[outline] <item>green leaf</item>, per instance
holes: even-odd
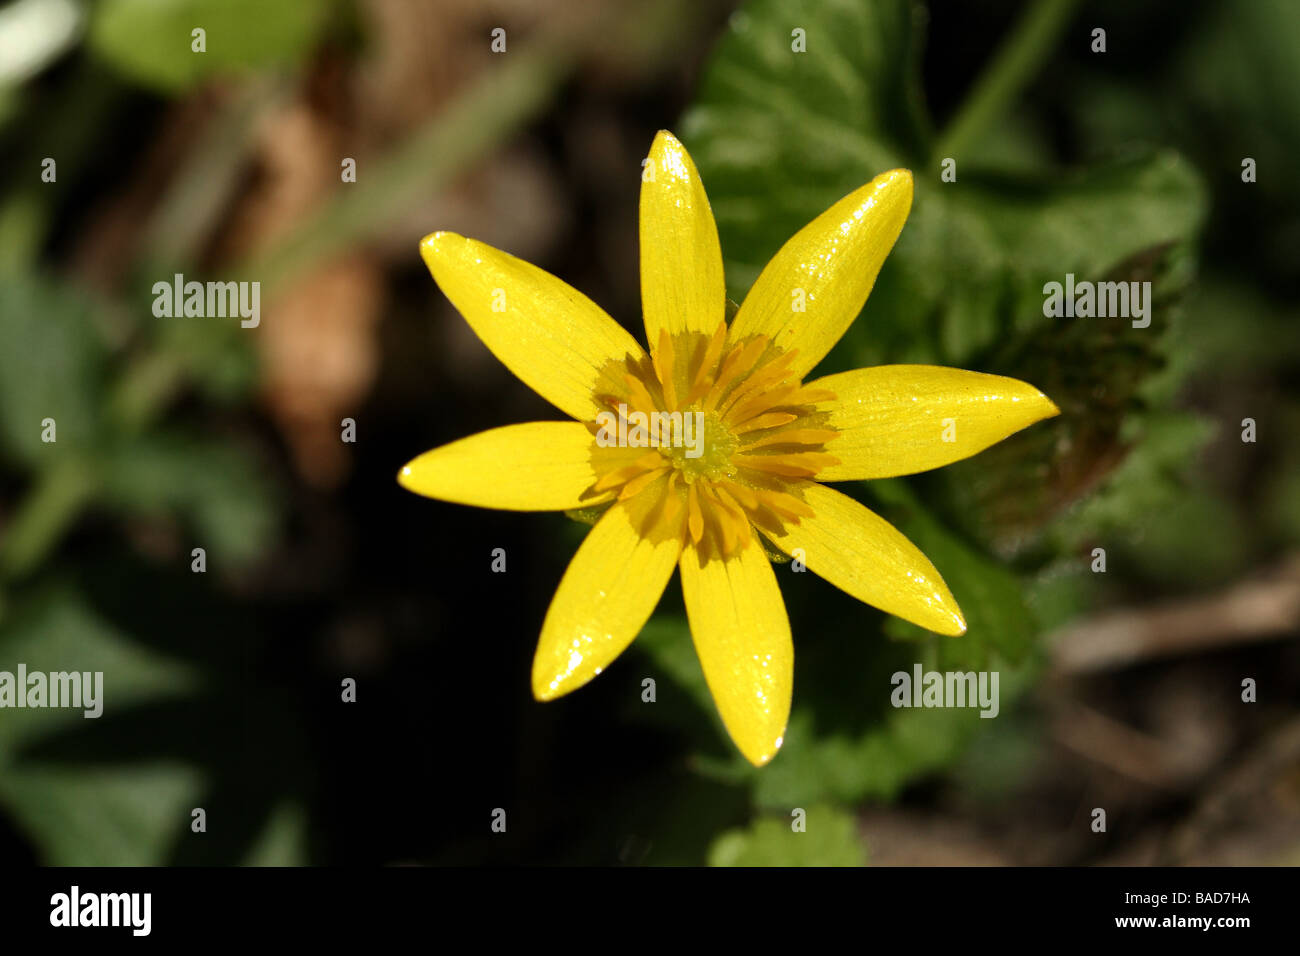
[[[1064,270],[1079,273],[1079,278],[1099,279],[1119,262],[1150,248],[1190,239],[1203,222],[1206,201],[1200,177],[1182,157],[1171,151],[1161,151],[1086,170],[1039,173],[1036,177],[978,176],[937,189],[976,213],[988,223],[1012,273],[1035,286],[1041,278],[1063,279]],[[1039,287],[1036,296],[1040,318],[1043,295]]]
[[[307,54],[325,26],[331,4],[326,0],[103,0],[95,9],[89,36],[91,47],[113,66],[136,81],[165,93],[182,91],[210,77],[235,71],[296,64]],[[192,50],[192,30],[206,30],[204,53]]]
[[[1125,424],[1124,441],[1131,449],[1117,468],[1092,495],[1051,528],[1061,551],[1082,555],[1093,543],[1146,556],[1138,564],[1155,579],[1212,582],[1230,574],[1244,558],[1244,529],[1236,525],[1229,505],[1194,484],[1198,455],[1215,434],[1215,424],[1191,414],[1165,412],[1135,416]]]
[[[919,96],[919,32],[908,2],[823,2],[804,5],[793,18],[786,3],[758,0],[743,7],[707,68],[697,100],[682,120],[682,131],[708,190],[721,237],[729,289],[739,301],[767,260],[788,238],[837,200],[889,168],[910,164],[916,180],[913,210],[859,320],[826,362],[825,371],[894,361],[965,364],[1019,332],[1042,325],[1043,284],[1073,271],[1080,279],[1101,279],[1106,271],[1151,247],[1190,240],[1204,219],[1205,201],[1199,179],[1188,164],[1169,151],[1134,157],[1094,170],[1026,172],[1020,159],[1000,175],[962,157],[955,182],[944,183],[928,158],[930,127]],[[808,53],[792,53],[789,32],[794,21],[807,30]]]
[[[47,866],[155,866],[165,862],[177,829],[189,816],[189,809],[196,805],[202,791],[202,779],[196,769],[171,762],[150,765],[113,767],[25,766],[5,771],[8,778],[0,786],[0,797],[41,850],[40,864]]]
[[[648,622],[632,646],[636,652],[649,659],[650,665],[646,673],[656,679],[656,699],[653,706],[647,706],[638,700],[627,707],[626,715],[630,720],[650,723],[685,736],[690,749],[698,754],[707,754],[711,760],[727,762],[735,750],[721,721],[698,659],[685,615],[660,612]]]
[[[215,404],[229,404],[245,398],[258,383],[258,368],[256,350],[250,346],[248,337],[236,322],[214,322],[168,319],[160,319],[154,327],[159,353],[176,362],[183,371],[186,379]]]
[[[1003,557],[1016,555],[1041,542],[1045,528],[1105,483],[1130,452],[1141,431],[1132,426],[1133,416],[1170,403],[1191,365],[1167,362],[1165,355],[1182,337],[1183,323],[1179,300],[1188,279],[1186,254],[1166,245],[1131,257],[1103,277],[1116,282],[1152,282],[1151,325],[1136,329],[1128,319],[1060,318],[1007,337],[1005,345],[979,364],[980,369],[1029,381],[1049,395],[1061,409],[1061,416],[1036,424],[977,455],[920,478],[925,500],[945,502],[944,520]]]
[[[1217,112],[1216,124],[1233,123],[1232,130],[1249,129],[1253,141],[1267,151],[1267,161],[1253,149],[1249,152],[1263,163],[1274,160],[1285,163],[1300,149],[1300,69],[1294,53],[1300,44],[1300,19],[1291,0],[1254,0],[1250,3],[1210,8],[1207,22],[1183,52],[1179,78],[1189,86],[1192,96]],[[1279,177],[1264,187],[1294,201],[1295,191],[1288,177]],[[1259,183],[1267,183],[1273,177],[1261,176]],[[1241,154],[1233,151],[1234,166]],[[1231,144],[1220,143],[1225,153]]]
[[[1204,221],[1206,201],[1200,180],[1186,160],[1167,150],[1088,170],[1011,176],[970,175],[954,184],[918,188],[918,206],[936,199],[944,204],[942,215],[921,220],[979,221],[987,230],[981,237],[994,254],[983,264],[947,263],[936,257],[903,264],[948,278],[948,283],[932,283],[930,293],[941,305],[942,355],[946,361],[959,363],[997,345],[1012,333],[1028,333],[1061,320],[1044,317],[1044,285],[1072,274],[1080,281],[1101,281],[1122,264],[1151,250],[1188,244]],[[944,301],[962,303],[974,298],[981,308],[942,308]],[[1004,290],[1001,299],[979,294],[988,288]],[[1164,295],[1171,290],[1156,286],[1153,294]],[[1121,323],[1122,318],[1095,321]],[[973,322],[980,335],[967,328]]]
[[[88,300],[63,287],[30,277],[10,277],[0,284],[0,392],[0,452],[30,467],[43,468],[57,457],[84,451],[98,442],[105,350]],[[55,443],[42,442],[43,419],[55,419]]]
[[[1103,603],[1104,575],[1091,573],[1091,563],[1071,555],[1059,559],[1047,565],[1025,582],[1026,601],[1031,607],[1043,633],[1050,633],[1092,612]]]
[[[813,711],[816,701],[795,708],[781,753],[764,768],[744,770],[737,762],[732,772],[753,772],[754,801],[758,806],[772,808],[795,806],[823,799],[853,804],[866,799],[892,801],[908,784],[953,765],[984,722],[976,709],[891,709],[883,719],[857,734],[847,729],[827,731],[819,729]],[[1008,672],[1003,668],[1000,691],[1004,707],[1008,696]],[[875,691],[884,696],[889,689],[887,680]],[[911,663],[899,660],[898,669],[910,669]]]
[[[41,849],[41,862],[47,865],[148,865],[162,862],[176,832],[203,788],[199,772],[170,760],[114,766],[46,764],[24,756],[24,750],[52,734],[92,722],[79,709],[5,709],[0,724],[0,802]],[[103,672],[103,713],[116,714],[142,703],[185,695],[198,685],[197,675],[185,665],[143,649],[102,621],[73,590],[59,586],[34,595],[0,625],[0,671],[15,673],[20,662],[30,672]]]
[[[793,829],[794,816],[759,819],[748,828],[727,831],[716,838],[709,851],[709,864],[713,866],[744,866],[749,867],[812,866],[851,867],[866,865],[866,853],[853,813],[834,807],[822,805],[807,809],[804,822],[806,828],[802,833]]]
[[[680,615],[656,614],[646,625],[636,639],[634,647],[650,656],[666,676],[690,694],[698,703],[711,705],[712,701],[702,670],[699,665],[686,619]]]
[[[738,302],[768,259],[797,230],[840,197],[884,171],[925,153],[929,131],[919,103],[919,79],[913,65],[919,38],[913,5],[905,0],[885,0],[870,3],[842,0],[799,5],[796,17],[785,0],[755,0],[737,11],[704,76],[694,105],[682,119],[680,131],[704,177],[721,236],[729,289]],[[794,28],[805,30],[806,52],[794,52]]]
[[[850,804],[866,799],[890,800],[911,782],[949,767],[964,751],[971,738],[991,722],[973,709],[894,709],[890,704],[892,673],[910,670],[919,658],[914,645],[887,642],[862,623],[872,620],[872,611],[841,594],[845,610],[816,601],[822,612],[817,618],[791,607],[796,646],[795,692],[791,718],[780,753],[764,768],[754,768],[736,752],[718,718],[683,618],[656,616],[633,646],[648,655],[662,677],[654,707],[639,706],[632,714],[685,734],[694,752],[692,764],[703,776],[723,783],[749,785],[756,806],[777,810],[826,802]],[[1004,709],[1029,685],[1031,668],[1000,666],[1000,706]],[[790,587],[786,595],[789,602],[798,597]],[[927,659],[925,666],[933,670],[937,662]]]
[[[276,531],[279,515],[273,487],[251,458],[236,447],[168,432],[135,439],[118,447],[105,457],[103,480],[104,503],[131,513],[155,517],[174,513],[183,517],[195,539],[195,545],[205,547],[210,561],[219,566],[235,566],[255,559],[266,550]]]
[[[931,646],[938,670],[977,670],[989,667],[996,657],[1015,664],[1025,660],[1036,633],[1035,623],[1025,603],[1020,583],[1015,574],[962,540],[927,511],[907,485],[899,480],[872,482],[869,487],[875,497],[887,506],[881,513],[900,530],[935,564],[959,604],[967,624],[967,632],[959,638],[940,637],[895,617],[887,620],[886,629],[893,637]]]
[[[293,802],[286,802],[274,810],[262,835],[250,850],[242,865],[271,867],[302,866],[308,863],[306,851],[307,839],[307,824],[306,813],[302,806]]]
[[[1168,151],[1112,157],[1101,167],[1064,170],[1033,166],[1043,152],[1026,129],[1016,149],[977,148],[959,158],[956,181],[945,183],[930,157],[932,136],[918,90],[920,36],[913,6],[902,1],[801,3],[794,17],[787,2],[756,0],[741,8],[706,69],[698,98],[683,119],[680,130],[699,167],[717,219],[731,294],[738,301],[771,255],[792,235],[844,195],[891,167],[911,166],[916,182],[913,210],[861,316],[821,367],[821,372],[891,362],[929,362],[1013,375],[1039,386],[1063,408],[1062,418],[1027,431],[957,466],[914,480],[921,496],[903,498],[903,485],[879,488],[890,515],[935,561],[963,607],[970,629],[962,639],[933,638],[891,621],[882,630],[919,641],[886,642],[861,622],[881,619],[825,589],[784,586],[797,648],[794,708],[782,751],[767,767],[755,771],[734,755],[695,758],[702,773],[751,785],[757,805],[772,808],[893,798],[905,785],[950,766],[989,723],[976,710],[891,708],[889,676],[923,659],[927,669],[999,669],[1004,710],[1032,679],[1035,623],[1018,578],[989,555],[1016,555],[1124,463],[1138,437],[1126,425],[1143,407],[1167,403],[1174,392],[1163,355],[1178,298],[1192,276],[1192,253],[1207,210],[1204,186],[1188,162]],[[1152,281],[1152,327],[1134,330],[1127,319],[1055,320],[1044,316],[1044,284],[1071,274],[1081,280]],[[698,685],[676,650],[658,660],[698,693]],[[808,54],[792,52],[790,30],[806,29]],[[1001,127],[983,131],[976,145],[1001,135]],[[649,643],[651,655],[667,654],[666,647]]]

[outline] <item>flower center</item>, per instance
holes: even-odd
[[[683,480],[690,483],[698,479],[719,480],[734,477],[737,470],[731,459],[739,447],[738,441],[725,422],[715,411],[706,411],[698,407],[682,411],[683,422],[688,423],[683,429],[683,441],[670,443],[660,451],[671,463]],[[689,429],[695,433],[688,437],[684,434]]]
[[[806,388],[790,366],[797,351],[783,351],[762,335],[727,345],[727,325],[722,322],[711,336],[691,331],[673,336],[664,331],[650,359],[628,365],[615,389],[596,398],[608,411],[598,436],[598,447],[591,461],[598,478],[588,493],[595,499],[609,495],[622,501],[644,493],[658,506],[642,509],[645,521],[664,533],[685,534],[705,555],[731,556],[749,544],[754,526],[779,534],[783,526],[813,513],[802,500],[801,486],[821,469],[839,461],[823,447],[839,433],[828,425],[825,405],[836,398],[829,390]]]

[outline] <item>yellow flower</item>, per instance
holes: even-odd
[[[803,381],[858,315],[911,209],[911,172],[892,169],[837,202],[791,238],[768,263],[728,325],[721,252],[711,208],[692,159],[671,133],[660,131],[651,148],[640,198],[641,291],[649,352],[591,300],[547,272],[472,239],[441,231],[423,239],[420,250],[436,282],[486,345],[514,374],[575,421],[510,424],[421,454],[402,469],[398,481],[410,491],[449,502],[523,511],[606,507],[564,573],[545,619],[531,675],[538,700],[560,697],[596,677],[632,642],[652,613],[675,568],[679,569],[689,625],[704,674],[727,731],[748,761],[763,766],[781,746],[790,708],[794,656],[789,621],[762,538],[855,598],[941,634],[962,635],[966,624],[951,593],[930,561],[894,527],[853,499],[820,483],[913,474],[964,458],[1059,410],[1040,391],[1015,379],[949,368],[901,365],[867,368]],[[691,448],[691,422],[702,428]],[[665,428],[647,433],[651,418]]]

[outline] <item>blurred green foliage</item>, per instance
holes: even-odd
[[[982,130],[957,157],[946,157],[921,95],[922,11],[907,0],[803,4],[796,15],[776,0],[754,0],[733,18],[680,128],[706,183],[719,225],[731,294],[738,299],[783,241],[835,200],[893,165],[911,167],[917,180],[913,212],[861,316],[821,369],[828,371],[886,362],[935,362],[1012,375],[1036,383],[1062,407],[1063,415],[966,462],[910,482],[878,482],[862,491],[935,561],[966,613],[970,631],[960,640],[937,638],[898,620],[884,622],[890,638],[914,642],[930,668],[1001,668],[1006,701],[1033,681],[1035,638],[1099,599],[1088,550],[1103,542],[1128,575],[1176,590],[1222,582],[1248,565],[1250,514],[1209,487],[1194,465],[1218,431],[1216,423],[1177,407],[1197,365],[1276,346],[1285,326],[1258,313],[1277,307],[1254,302],[1255,334],[1186,307],[1210,200],[1202,172],[1168,145],[1181,137],[1150,135],[1168,128],[1170,100],[1196,112],[1185,90],[1206,91],[1216,71],[1251,61],[1258,36],[1276,20],[1279,36],[1292,36],[1300,21],[1284,4],[1256,4],[1241,18],[1221,7],[1189,40],[1187,88],[1129,97],[1133,79],[1115,80],[1115,100],[1130,112],[1122,133],[1092,130],[1093,166],[1057,167],[1045,140],[1009,102],[999,127]],[[951,765],[978,728],[962,718],[905,711],[884,715],[858,736],[817,728],[808,713],[829,691],[823,683],[810,690],[799,675],[791,727],[781,759],[752,779],[756,804],[775,807],[828,798],[847,803],[894,796],[911,781]],[[1043,316],[1044,283],[1083,278],[1153,282],[1153,321],[1149,330],[1099,319],[1064,322]],[[1228,89],[1249,103],[1252,122],[1278,133],[1266,87],[1290,102],[1300,70],[1271,36],[1262,57],[1233,82],[1213,85],[1213,115],[1242,142]],[[1273,186],[1294,209],[1296,185],[1277,175],[1286,153],[1272,152]],[[792,608],[802,669],[810,636]],[[806,54],[791,49],[795,24],[806,33]],[[1235,310],[1254,297],[1244,284],[1235,291]],[[666,641],[646,644],[662,665]],[[1241,185],[1235,162],[1222,189]],[[1219,348],[1195,340],[1211,330]],[[949,158],[955,181],[940,178]],[[810,615],[824,630],[826,614]]]
[[[259,0],[102,0],[96,5],[88,38],[93,50],[114,68],[138,82],[165,93],[179,93],[213,77],[267,68],[295,66],[307,56],[326,24],[332,0],[296,0],[288,3]],[[202,54],[196,55],[192,30],[205,30]]]
[[[12,710],[0,724],[0,797],[13,815],[39,839],[50,865],[149,865],[165,858],[168,841],[179,820],[186,819],[201,790],[196,770],[174,761],[133,766],[56,764],[21,759],[27,748],[44,738],[91,723],[77,710]],[[196,685],[197,675],[179,661],[165,660],[104,623],[73,588],[54,586],[31,596],[18,613],[10,615],[0,635],[0,659],[10,671],[10,662],[26,662],[30,670],[102,672],[115,706],[131,707],[169,696],[184,695]]]
[[[875,504],[933,559],[966,613],[969,632],[959,640],[940,638],[896,620],[885,625],[887,635],[916,649],[892,656],[903,670],[918,652],[932,669],[1001,669],[1005,702],[1029,679],[1029,652],[1040,627],[1022,593],[1021,579],[986,550],[1007,534],[1023,535],[1026,523],[1039,535],[1061,507],[1091,490],[1074,480],[1074,459],[1118,455],[1133,408],[1108,409],[1099,435],[1095,394],[1131,392],[1142,380],[1125,356],[1145,353],[1173,320],[1171,304],[1186,283],[1186,268],[1155,276],[1161,311],[1151,329],[1118,334],[1101,320],[1075,323],[1068,348],[1044,355],[1043,342],[1060,339],[1060,321],[1043,317],[1043,285],[1073,271],[1080,279],[1107,277],[1131,259],[1160,252],[1161,260],[1186,260],[1205,215],[1205,191],[1191,166],[1172,151],[1147,151],[1088,169],[1061,171],[1045,161],[1008,169],[976,150],[956,158],[956,181],[942,182],[943,161],[920,91],[921,31],[917,8],[907,2],[810,4],[799,11],[809,53],[794,52],[788,8],[775,0],[759,0],[744,7],[718,48],[681,130],[706,182],[719,226],[731,292],[737,299],[784,240],[840,197],[891,166],[911,167],[917,180],[913,212],[860,318],[822,367],[830,371],[886,362],[933,362],[1017,375],[1042,387],[1063,409],[1063,418],[1004,444],[1000,459],[981,455],[947,485],[933,512],[901,480],[870,485]],[[856,732],[817,725],[811,714],[828,695],[824,684],[809,690],[799,674],[790,731],[780,761],[750,777],[758,804],[773,807],[830,798],[847,803],[894,796],[909,782],[951,764],[980,723],[969,714],[904,710],[886,713]],[[1121,522],[1170,492],[1131,465],[1106,491]],[[1079,554],[1082,525],[1092,534],[1112,529],[1104,517],[1073,514],[1053,552]],[[1022,485],[1041,484],[1049,476],[1063,484],[1025,516]],[[945,526],[942,513],[1001,517],[992,528],[971,520]],[[806,668],[807,629],[792,609],[801,670]],[[651,653],[679,653],[671,643],[642,640]],[[882,671],[874,693],[887,686],[889,671]]]
[[[824,372],[887,362],[934,362],[1017,376],[1041,387],[1064,413],[968,461],[930,475],[845,488],[890,519],[933,559],[965,611],[970,630],[960,639],[939,638],[865,608],[814,578],[777,567],[797,643],[794,711],[781,756],[755,771],[727,743],[673,593],[632,649],[660,681],[658,703],[622,715],[673,746],[666,792],[626,796],[660,833],[646,861],[727,865],[862,865],[854,808],[946,774],[997,794],[1033,759],[1032,693],[1042,672],[1043,634],[1116,597],[1117,585],[1088,572],[1089,549],[1102,542],[1134,593],[1180,593],[1222,582],[1300,540],[1300,451],[1280,443],[1300,422],[1294,390],[1216,409],[1213,396],[1251,394],[1241,382],[1281,374],[1298,361],[1300,193],[1289,171],[1300,148],[1300,20],[1289,0],[1201,6],[1163,51],[1156,78],[1077,61],[1065,81],[1012,90],[991,114],[975,88],[985,126],[962,124],[956,157],[940,155],[965,112],[938,122],[926,109],[926,8],[904,0],[750,0],[729,20],[678,129],[702,171],[721,233],[730,296],[738,300],[784,240],[840,197],[892,166],[914,170],[915,207],[862,315],[822,367]],[[235,580],[282,541],[293,487],[221,418],[248,409],[259,371],[246,341],[226,327],[156,321],[135,306],[154,271],[191,266],[210,216],[208,186],[233,181],[248,134],[248,108],[305,62],[347,3],[238,0],[105,0],[94,7],[78,64],[59,110],[25,104],[0,89],[0,133],[25,164],[58,145],[61,185],[95,162],[98,137],[137,86],[174,102],[215,79],[253,80],[219,128],[225,147],[204,150],[168,192],[126,290],[85,289],[49,266],[51,233],[81,198],[16,179],[0,196],[0,443],[9,506],[0,551],[0,668],[105,670],[121,714],[91,722],[65,712],[6,712],[0,723],[0,803],[48,863],[185,863],[189,808],[209,804],[239,819],[203,862],[295,863],[312,859],[307,834],[327,810],[302,793],[303,735],[273,675],[248,675],[243,657],[264,609],[93,546],[141,520],[178,541],[202,540],[211,566]],[[431,183],[441,184],[545,103],[561,73],[549,49],[505,61],[502,74],[375,164],[381,170],[262,262],[277,279],[375,233]],[[998,669],[1004,717],[986,722],[974,711],[889,708],[889,675],[920,661],[929,669]],[[1154,283],[1153,324],[1044,318],[1043,284],[1068,274]],[[1266,481],[1210,473],[1205,460],[1255,410],[1273,466]],[[1009,60],[1030,63],[1087,35],[1066,17],[1057,36],[1045,18]],[[1116,38],[1144,23],[1119,3],[1101,6]],[[1259,160],[1259,183],[1240,182],[1242,151]],[[792,807],[808,809],[808,833],[791,833]],[[237,784],[250,760],[277,772]],[[41,442],[41,419],[57,419],[58,443]],[[205,28],[207,53],[190,53],[190,30]],[[1148,16],[1181,18],[1182,4],[1165,3]],[[807,53],[792,50],[792,27],[805,31]],[[945,158],[955,159],[956,181],[941,181]]]
[[[793,830],[791,820],[776,818],[760,818],[747,829],[727,831],[718,837],[710,848],[708,863],[713,866],[860,866],[865,864],[865,853],[857,833],[856,820],[852,814],[833,807],[815,807],[806,811],[805,829]]]
[[[0,448],[9,462],[31,468],[41,467],[55,457],[94,444],[100,431],[103,395],[107,377],[105,344],[91,317],[93,307],[85,297],[53,280],[22,276],[5,282],[0,288],[0,333],[11,346],[0,350]],[[47,418],[55,419],[61,443],[42,443],[42,429],[33,425]]]

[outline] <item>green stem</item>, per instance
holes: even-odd
[[[642,6],[596,5],[573,22],[562,21],[518,49],[505,54],[433,118],[385,156],[358,168],[357,182],[341,186],[336,194],[276,245],[254,253],[233,267],[234,274],[258,278],[264,298],[272,296],[275,290],[318,263],[397,227],[414,199],[435,194],[545,110],[584,55],[617,48],[624,69],[657,68],[678,37],[700,19],[708,6],[686,0],[670,0]]]
[[[144,231],[141,243],[141,266],[151,275],[168,267],[197,262],[203,248],[228,212],[255,143],[256,126],[286,99],[287,84],[278,77],[261,77],[239,89],[223,104],[167,190]]]
[[[0,578],[12,580],[23,576],[44,559],[95,492],[96,482],[93,468],[80,459],[69,458],[60,460],[39,476],[35,487],[24,499],[9,524],[0,553]]]
[[[158,415],[185,380],[185,363],[175,352],[163,348],[139,357],[128,366],[116,383],[108,401],[107,408],[109,420],[131,434],[138,433]]]
[[[1012,102],[1027,82],[1036,74],[1055,45],[1075,8],[1078,0],[1041,0],[1026,11],[1007,38],[937,142],[934,153],[935,161],[956,156],[970,145]]]
[[[557,45],[539,44],[511,54],[442,113],[387,156],[359,170],[357,184],[342,187],[336,197],[324,204],[277,246],[235,266],[235,274],[258,277],[265,296],[312,265],[375,237],[391,226],[414,195],[430,194],[477,160],[539,110],[553,94],[569,67],[564,49]]]
[[[94,464],[80,458],[67,458],[57,462],[36,477],[35,485],[23,499],[9,524],[0,549],[0,580],[21,578],[44,559],[93,500],[97,486]],[[183,379],[184,369],[179,359],[171,353],[160,351],[141,358],[129,367],[108,400],[108,419],[126,434],[137,434],[155,417]]]

